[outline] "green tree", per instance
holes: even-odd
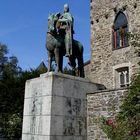
[[[9,69],[12,69],[13,71],[13,64],[12,66],[8,64],[8,68],[4,71],[3,79],[0,82],[0,111],[1,109],[0,118],[0,124],[1,128],[2,128],[0,133],[4,136],[8,138],[8,140],[13,140],[13,138],[21,138],[22,128],[23,109],[24,101],[25,84],[26,80],[27,80],[38,77],[39,77],[40,73],[41,75],[40,71],[31,69],[32,70],[26,71],[24,71],[20,72],[20,76],[18,73],[16,74]]]
[[[140,73],[139,75],[135,75],[133,78],[130,88],[128,92],[128,96],[127,97],[124,101],[121,107],[120,106],[120,111],[118,115],[117,115],[115,119],[111,119],[103,118],[101,127],[107,135],[111,140],[140,140]]]
[[[18,137],[20,137],[19,131],[16,130],[21,129],[22,128],[17,126],[21,125],[21,119],[20,104],[24,102],[21,102],[21,96],[20,91],[17,85],[18,85],[19,77],[19,73],[21,73],[21,69],[18,65],[18,61],[16,57],[14,56],[8,58],[6,55],[8,54],[8,50],[6,45],[0,44],[0,111],[1,109],[0,116],[0,121],[1,133],[9,139],[15,136]],[[9,129],[10,128],[12,129]]]
[[[47,68],[42,68],[42,67],[36,70],[31,69],[28,71],[23,71],[18,65],[18,60],[15,56],[7,57],[8,51],[7,46],[2,44],[0,44],[0,134],[1,134],[9,140],[12,140],[16,138],[21,138],[22,126],[23,108],[24,102],[24,98],[25,84],[26,80],[31,79],[37,77],[39,77],[40,74],[46,72],[47,70]]]
[[[8,52],[7,46],[3,44],[0,43],[0,80],[2,77],[4,65],[7,61],[8,57],[7,59],[6,55]]]

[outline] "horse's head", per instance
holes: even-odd
[[[60,16],[60,13],[52,13],[54,14],[50,14],[48,18],[48,32],[52,33],[56,33],[57,29],[56,31],[56,24]]]

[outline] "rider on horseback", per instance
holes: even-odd
[[[48,72],[52,71],[51,69],[52,65],[52,61],[53,57],[55,57],[56,67],[55,71],[58,72],[63,72],[63,57],[67,52],[67,58],[68,56],[70,66],[71,66],[74,73],[72,74],[76,75],[75,74],[77,68],[78,71],[78,75],[81,77],[84,77],[84,72],[83,49],[83,45],[78,41],[73,39],[73,18],[71,14],[69,12],[69,8],[68,4],[65,4],[64,7],[64,13],[61,17],[59,13],[54,13],[48,16],[48,29],[47,36],[46,47],[48,51]],[[76,65],[76,60],[77,58],[77,63]],[[76,68],[77,65],[78,63],[78,67]]]
[[[62,15],[59,19],[60,25],[61,27],[59,28],[64,28],[65,32],[65,37],[64,39],[65,41],[66,55],[64,56],[69,57],[72,55],[72,44],[74,31],[73,30],[73,25],[74,21],[73,17],[69,12],[69,6],[70,5],[66,4],[64,6],[64,14],[62,14]]]

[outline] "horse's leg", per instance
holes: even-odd
[[[72,75],[75,76],[76,76],[76,71],[75,67],[76,69],[76,64],[75,57],[74,56],[70,56],[69,58],[70,64],[69,64],[72,68]]]
[[[55,48],[54,52],[56,61],[57,68],[56,66],[56,72],[59,72],[60,70],[60,49],[59,48]]]
[[[48,72],[52,71],[51,70],[52,58],[52,52],[48,51]]]
[[[61,52],[60,57],[59,65],[60,67],[60,71],[63,72],[63,54]]]
[[[80,48],[78,50],[80,51],[76,52],[79,54],[76,55],[78,60],[78,70],[79,76],[84,78],[85,77],[84,70],[84,66],[83,53],[83,46],[82,45],[77,47]]]
[[[76,71],[75,67],[72,67],[72,75],[75,76],[76,76]]]
[[[82,54],[77,57],[78,61],[78,74],[79,76],[84,78],[85,77],[84,72],[84,65],[83,58],[83,54]]]

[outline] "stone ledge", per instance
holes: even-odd
[[[40,75],[40,77],[46,78],[46,77],[50,77],[50,76],[52,77],[52,76],[58,76],[63,78],[66,78],[66,79],[72,79],[72,80],[76,80],[81,82],[92,83],[92,84],[97,84],[98,85],[97,83],[94,83],[89,80],[89,79],[86,78],[81,78],[82,77],[72,76],[73,75],[63,74],[63,73],[59,73],[59,72],[57,73],[56,72],[49,72]],[[99,85],[100,85],[100,84]]]
[[[80,99],[77,97],[72,97],[68,96],[70,97],[59,95],[53,95],[53,98],[54,97],[67,98]],[[36,95],[38,96],[34,96],[40,98],[44,97],[48,96],[46,97],[51,97],[52,95]],[[26,97],[23,99],[31,99],[35,97],[33,97]],[[84,99],[83,98],[83,100],[84,100]]]
[[[62,137],[71,136],[71,137],[75,136],[79,137],[86,136],[88,135],[72,135],[74,136],[68,135],[64,136],[65,135],[46,135],[38,134],[34,134],[22,133],[28,135],[32,135],[45,136],[62,136]]]
[[[108,92],[115,91],[122,91],[122,90],[126,91],[130,89],[128,88],[125,87],[125,88],[112,89],[100,90],[98,90],[92,93],[87,93],[87,95],[90,95],[98,93]]]

